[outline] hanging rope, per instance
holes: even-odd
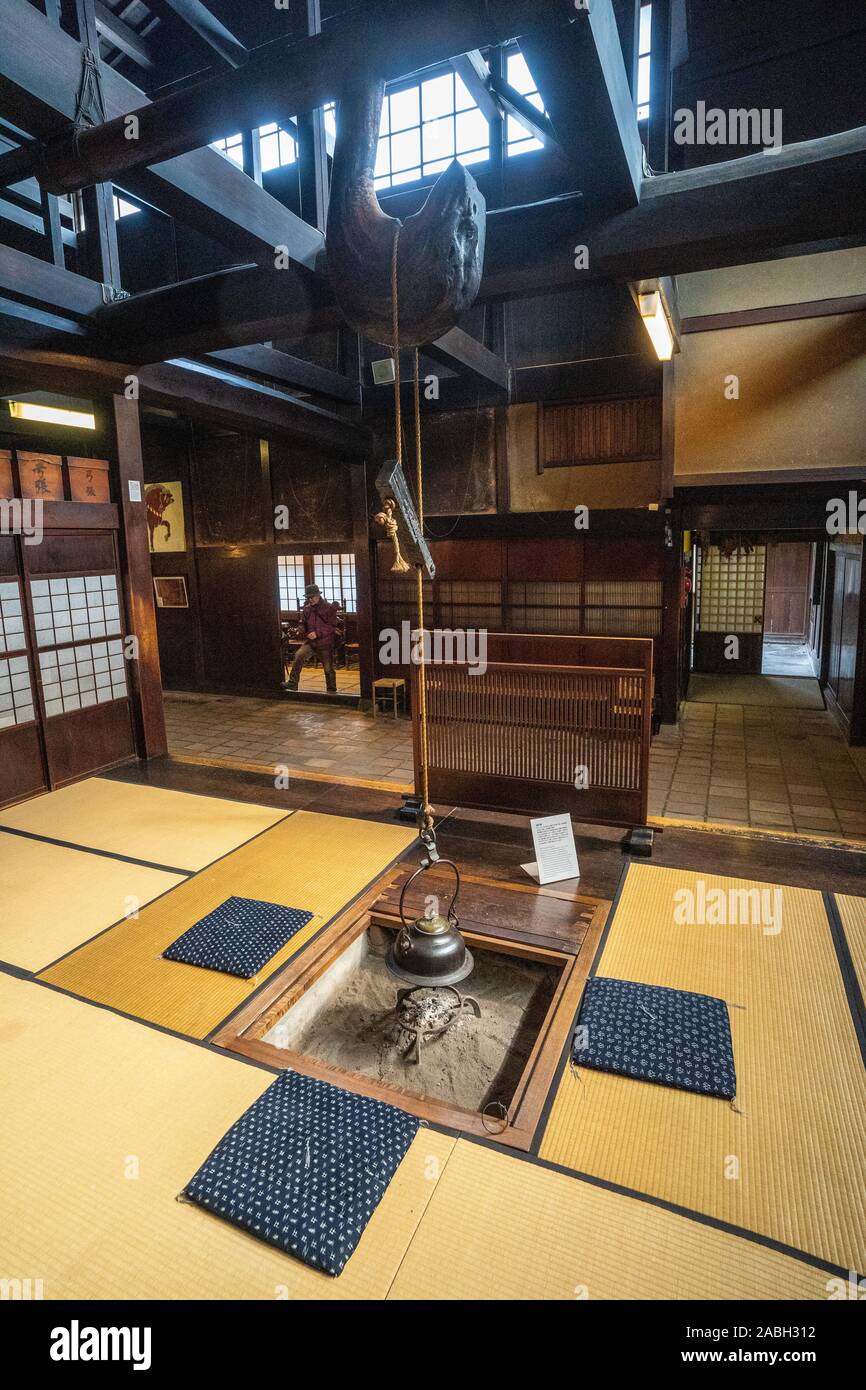
[[[415,565],[416,585],[417,629],[420,639],[419,673],[418,684],[421,775],[421,801],[420,828],[422,833],[433,829],[433,809],[429,802],[429,750],[427,716],[426,665],[426,647],[423,566]],[[398,256],[401,225],[398,221],[395,228],[391,273],[393,342],[392,350],[395,372],[395,410],[396,458],[402,468],[403,460],[402,408],[399,339]],[[420,399],[420,355],[415,348],[414,396],[416,469],[416,487],[419,525],[423,536],[424,524],[423,474]]]

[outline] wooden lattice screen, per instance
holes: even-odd
[[[578,821],[632,826],[645,824],[652,706],[652,644],[650,640],[629,642],[630,665],[606,666],[543,664],[545,649],[555,644],[560,661],[563,639],[521,638],[522,656],[530,644],[540,661],[492,661],[482,673],[465,663],[430,665],[427,669],[428,742],[432,802],[531,815],[569,812]],[[417,668],[413,668],[416,788],[420,788],[420,733],[418,721]],[[573,639],[582,653],[593,639]]]

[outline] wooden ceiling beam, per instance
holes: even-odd
[[[154,57],[151,49],[145,40],[101,0],[94,0],[94,14],[98,33],[110,44],[142,68],[147,70],[154,67]]]
[[[215,150],[201,148],[151,168],[140,166],[122,181],[124,188],[227,247],[237,258],[273,263],[275,246],[288,246],[291,258],[312,268],[325,241],[318,229],[310,227]],[[71,131],[81,74],[82,52],[79,43],[25,0],[2,0],[0,7],[0,109],[40,140]],[[143,92],[107,64],[100,71],[108,117],[137,112],[142,119],[151,105]],[[0,159],[30,156],[26,147]]]
[[[138,369],[131,365],[72,352],[38,348],[26,348],[0,340],[0,372],[5,380],[26,382],[29,389],[44,388],[74,395],[122,394],[129,375],[138,377],[141,404],[172,410],[265,437],[277,435],[317,442],[325,449],[338,452],[348,461],[360,461],[371,447],[369,430],[308,402],[206,365],[181,360],[165,362]]]
[[[148,8],[164,20],[169,17],[175,17],[196,34],[231,67],[237,67],[246,61],[249,55],[247,49],[212,12],[199,0],[147,0]]]
[[[233,133],[321,107],[341,94],[357,69],[359,58],[389,81],[460,54],[552,24],[565,34],[576,15],[570,0],[416,0],[408,7],[403,0],[375,0],[370,4],[349,9],[329,23],[323,32],[300,41],[283,40],[264,46],[237,69],[216,74],[147,105],[134,101],[139,119],[137,139],[130,139],[122,116],[72,136],[71,131],[40,150],[32,168],[21,169],[9,156],[0,157],[0,182],[36,173],[49,192],[70,192],[94,182],[120,179],[132,169],[173,159]]]
[[[554,131],[570,159],[577,185],[594,208],[608,212],[634,207],[641,196],[644,160],[635,104],[626,71],[617,23],[611,0],[593,0],[589,8],[577,10],[575,22],[561,33],[529,32],[521,41],[521,48],[541,94]]]
[[[424,348],[424,355],[453,369],[460,375],[467,375],[486,386],[493,385],[507,395],[510,388],[511,374],[508,364],[478,340],[456,326],[438,340]]]

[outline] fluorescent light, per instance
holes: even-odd
[[[9,400],[9,412],[13,418],[36,422],[60,425],[73,428],[96,430],[95,414],[22,401]]]
[[[639,312],[660,361],[670,361],[674,350],[674,337],[665,310],[662,295],[657,291],[637,296]]]

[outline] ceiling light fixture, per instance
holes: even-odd
[[[16,419],[57,425],[72,428],[96,430],[95,414],[89,412],[73,410],[25,401],[10,400],[8,403],[11,416]]]

